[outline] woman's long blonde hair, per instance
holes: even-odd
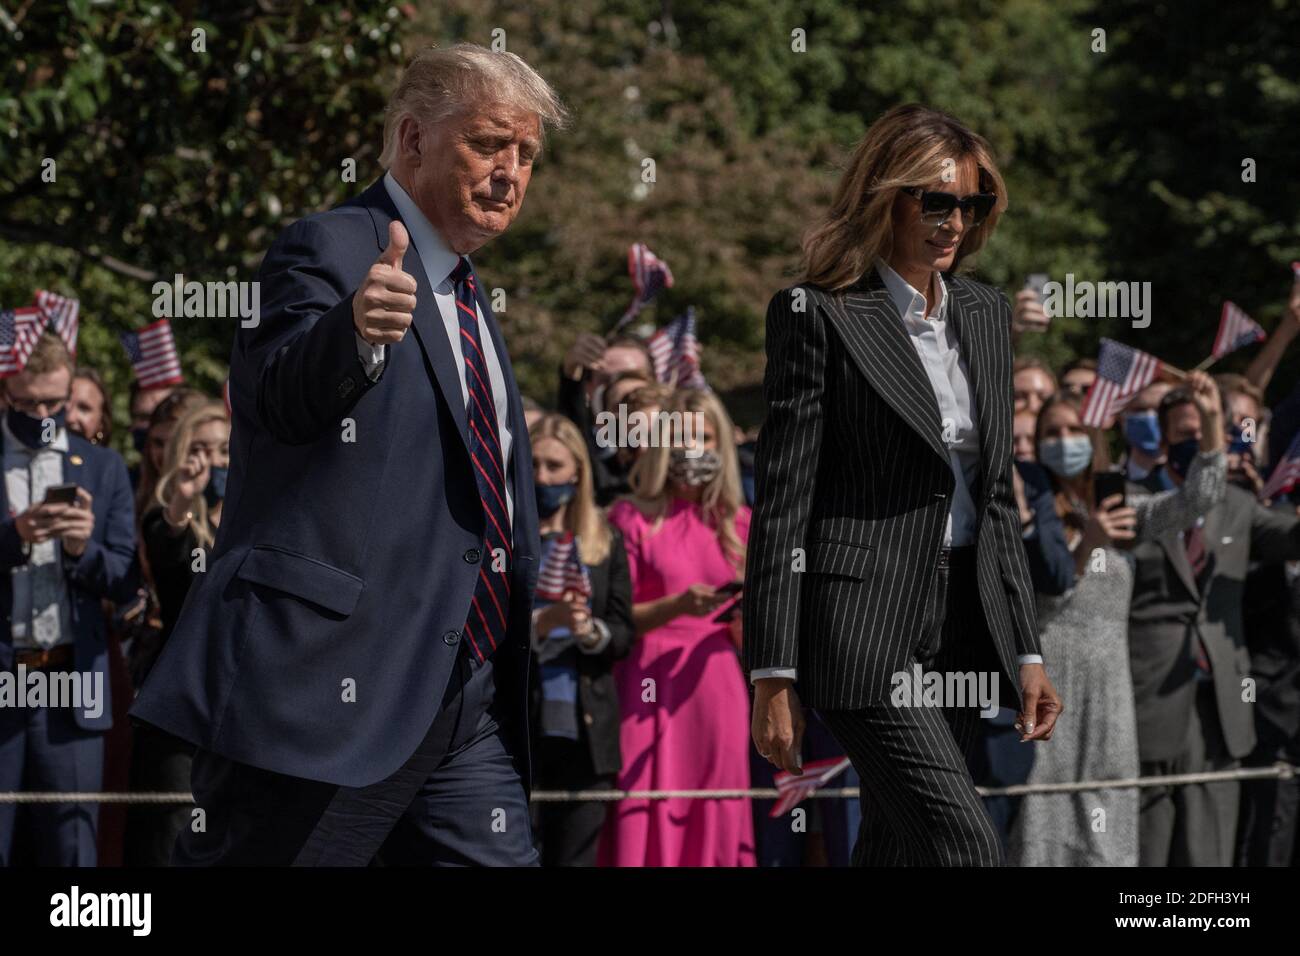
[[[676,389],[663,408],[662,412],[677,413],[681,420],[688,415],[699,413],[708,418],[716,434],[716,452],[721,461],[721,467],[713,479],[703,487],[700,503],[703,518],[716,532],[718,542],[725,556],[739,572],[744,570],[746,549],[735,530],[735,517],[743,501],[732,423],[723,405],[713,393],[699,389]],[[651,520],[656,531],[667,510],[671,493],[667,478],[672,441],[661,435],[639,458],[629,477],[633,495],[630,500]]]
[[[576,536],[581,560],[589,567],[603,562],[609,555],[612,538],[610,529],[603,513],[596,505],[590,462],[585,442],[577,428],[567,417],[553,413],[546,413],[533,424],[529,431],[530,442],[535,443],[543,438],[551,438],[559,442],[575,459],[577,472],[575,497],[568,503],[564,527]]]
[[[980,225],[966,232],[955,254],[953,270],[986,243],[1007,205],[1007,191],[987,141],[947,113],[914,103],[892,108],[875,121],[857,145],[836,188],[828,213],[803,237],[802,280],[834,292],[852,285],[880,258],[888,260],[893,248],[892,209],[899,188],[924,186],[943,179],[953,166],[974,160],[978,172],[979,188],[998,196],[994,208]]]
[[[203,426],[212,421],[222,421],[229,426],[230,420],[223,402],[208,400],[187,410],[178,421],[165,449],[163,469],[154,493],[155,502],[166,509],[171,487],[187,456],[195,433]],[[196,497],[187,523],[194,533],[201,548],[208,548],[215,542],[215,531],[210,519],[209,510],[205,497],[201,494]]]

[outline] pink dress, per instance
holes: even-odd
[[[749,787],[750,699],[728,625],[712,622],[713,614],[702,617],[684,615],[640,637],[627,658],[614,664],[622,712],[621,739],[623,766],[617,787],[629,790],[688,789],[745,789]],[[601,838],[598,861],[603,866],[755,866],[753,819],[749,798],[715,799],[622,800],[612,807]],[[624,500],[611,506],[608,519],[623,532],[628,555],[634,604],[685,591],[692,584],[722,585],[739,577],[694,503],[673,498],[657,532],[634,505]],[[747,538],[751,510],[742,506],[735,517],[735,531],[742,544]]]

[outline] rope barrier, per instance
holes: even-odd
[[[1239,780],[1266,779],[1290,780],[1300,774],[1300,767],[1282,761],[1267,767],[1240,768],[1235,770],[1061,783],[1020,784],[994,788],[976,787],[980,797],[1056,794],[1116,789],[1146,788]],[[628,799],[662,800],[670,799],[776,799],[780,792],[774,788],[750,788],[746,789],[660,790],[623,791],[619,790],[533,791],[533,802],[613,802]],[[137,804],[193,804],[193,794],[178,792],[0,792],[0,804],[87,803]],[[857,799],[860,793],[859,787],[826,787],[813,792],[807,796],[814,799]]]

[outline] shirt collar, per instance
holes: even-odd
[[[450,248],[410,196],[389,170],[384,177],[384,184],[406,228],[432,286],[435,290],[444,283],[458,264],[460,257]]]
[[[925,295],[915,289],[882,259],[876,258],[875,266],[900,313],[904,318],[925,319]],[[936,273],[936,283],[938,290],[938,304],[932,311],[932,319],[941,321],[945,318],[947,301],[946,286],[941,274]]]

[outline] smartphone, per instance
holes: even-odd
[[[77,501],[78,486],[74,483],[51,486],[47,489],[44,504],[73,504]]]
[[[743,582],[739,581],[732,581],[716,588],[716,595],[728,595],[737,593],[743,589]]]
[[[738,598],[715,616],[712,620],[717,623],[728,623],[733,620],[741,606],[742,601]]]
[[[1119,472],[1099,472],[1093,476],[1094,488],[1094,504],[1099,505],[1103,500],[1116,494],[1121,495],[1120,508],[1126,504],[1126,476]]]
[[[1025,288],[1033,290],[1038,296],[1040,300],[1045,300],[1045,286],[1049,280],[1048,274],[1035,273],[1028,276],[1025,283]]]

